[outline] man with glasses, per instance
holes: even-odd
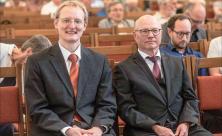
[[[124,129],[124,136],[198,136],[212,136],[210,133],[198,125],[199,115],[197,98],[185,69],[181,58],[169,55],[159,50],[161,39],[161,35],[162,31],[160,22],[156,20],[154,16],[148,15],[144,15],[136,21],[133,35],[138,47],[138,51],[127,59],[117,65],[114,71],[114,78],[113,80],[114,88],[117,94],[117,99],[120,117],[127,123]]]
[[[161,49],[172,55],[181,57],[189,55],[193,55],[199,58],[201,58],[203,57],[202,53],[199,52],[194,50],[188,46],[191,36],[191,31],[192,23],[191,19],[187,16],[182,14],[177,14],[170,18],[167,24],[168,32],[170,39],[170,43],[166,44],[168,45],[163,45]],[[199,70],[199,75],[207,75],[207,69],[204,68]]]
[[[120,28],[127,27],[133,27],[134,25],[134,21],[129,19],[125,19],[124,15],[125,11],[125,9],[123,3],[114,1],[110,3],[109,4],[107,8],[108,17],[103,19],[99,22],[98,27],[103,28],[110,28],[114,26],[116,26]]]
[[[204,26],[206,15],[206,9],[204,5],[199,3],[190,3],[185,7],[184,14],[189,16],[192,23],[191,31],[191,35],[190,42],[197,42],[197,41],[202,39],[206,39],[207,37],[206,31],[203,26]],[[163,33],[162,39],[161,42],[165,44],[166,43],[170,43],[170,38],[167,29],[167,23],[166,23],[162,25]]]
[[[87,26],[88,20],[88,13],[82,2],[72,0],[66,1],[59,6],[55,14],[54,26],[58,32],[59,41],[53,46],[38,54],[29,57],[27,61],[25,79],[25,92],[27,105],[31,119],[31,136],[89,136],[112,136],[116,134],[113,129],[113,125],[116,117],[116,100],[112,88],[112,72],[107,61],[104,56],[96,53],[91,50],[86,48],[81,44],[80,39]]]

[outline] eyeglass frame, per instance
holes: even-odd
[[[135,32],[139,32],[141,35],[146,36],[149,34],[150,31],[153,35],[153,36],[157,36],[161,33],[159,32],[163,29],[157,28],[153,28],[151,29],[145,28],[143,29],[137,29],[133,31]],[[156,33],[153,31],[158,30],[158,33],[154,34]],[[146,31],[145,32],[145,30],[146,30]]]
[[[64,18],[57,18],[60,19],[63,24],[70,25],[70,24],[75,23],[76,25],[80,25],[85,23],[85,21],[80,19],[76,19]],[[79,21],[79,22],[78,23],[78,21]]]
[[[191,32],[180,32],[176,31],[173,29],[171,29],[172,31],[176,33],[177,37],[180,39],[182,39],[184,36],[185,35],[187,39],[191,36]],[[181,36],[181,34],[182,34],[182,35]]]

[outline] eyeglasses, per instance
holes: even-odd
[[[136,30],[134,31],[138,31],[140,34],[145,36],[149,34],[149,32],[152,32],[153,35],[156,36],[160,34],[160,32],[162,29],[157,28],[154,28],[150,29],[142,29]]]
[[[117,11],[122,12],[125,10],[121,8],[115,8],[110,10],[112,12],[119,12]]]
[[[191,34],[191,32],[178,32],[174,30],[171,31],[175,32],[178,38],[181,39],[184,37],[185,34],[186,38],[189,38]]]
[[[79,25],[83,24],[84,21],[80,20],[82,19],[77,19],[65,18],[61,18],[61,22],[64,24],[69,25],[73,23],[77,24],[75,25]]]

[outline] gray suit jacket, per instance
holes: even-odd
[[[149,68],[143,59],[138,52],[136,54],[131,56],[126,60],[121,63],[115,68],[114,75],[114,87],[117,93],[117,99],[120,117],[126,122],[126,128],[124,132],[126,136],[138,136],[147,135],[147,133],[153,133],[152,128],[154,124],[158,123],[162,125],[165,123],[169,116],[173,117],[178,123],[185,122],[189,122],[198,123],[199,114],[198,107],[198,101],[190,82],[187,74],[184,68],[183,62],[181,58],[170,56],[161,52],[161,58],[162,68],[164,75],[166,86],[166,92],[164,93],[160,91],[159,85],[154,78]]]
[[[72,124],[74,114],[78,113],[83,120],[83,127],[87,129],[93,126],[107,125],[111,129],[115,120],[116,110],[116,100],[113,94],[112,87],[112,73],[108,63],[104,57],[88,49],[81,47],[81,55],[78,85],[78,95],[76,99],[73,96],[73,91],[69,75],[62,54],[58,45],[49,48],[38,54],[29,57],[26,68],[25,89],[25,93],[28,107],[32,121],[31,128],[32,132],[32,136],[59,136],[63,134],[59,130]]]

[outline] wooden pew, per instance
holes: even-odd
[[[23,112],[24,114],[23,106],[22,87],[23,82],[22,79],[22,65],[19,65],[19,64],[15,67],[1,67],[0,70],[0,77],[16,77],[16,86],[14,86],[0,87],[0,123],[18,123],[19,131],[18,129],[17,135],[22,136],[24,136],[24,121]]]
[[[110,59],[114,60],[115,63],[117,63],[125,59],[129,56],[137,51],[137,47],[134,45],[128,45],[126,46],[108,46],[92,47],[88,47],[93,50],[94,50],[94,51],[102,54],[108,57],[108,59]]]
[[[206,57],[209,49],[209,41],[208,43],[207,39],[202,39],[204,40],[200,40],[197,42],[190,42],[188,46],[193,49],[200,52]]]
[[[198,70],[201,68],[209,68],[218,67],[222,67],[222,57],[210,58],[197,58],[194,56],[190,56],[191,61],[192,75],[192,80],[194,88],[196,89],[196,82],[198,75]]]
[[[110,45],[115,46],[124,45],[135,44],[134,38],[133,35],[100,35],[96,33],[95,34],[95,46],[105,46]]]

